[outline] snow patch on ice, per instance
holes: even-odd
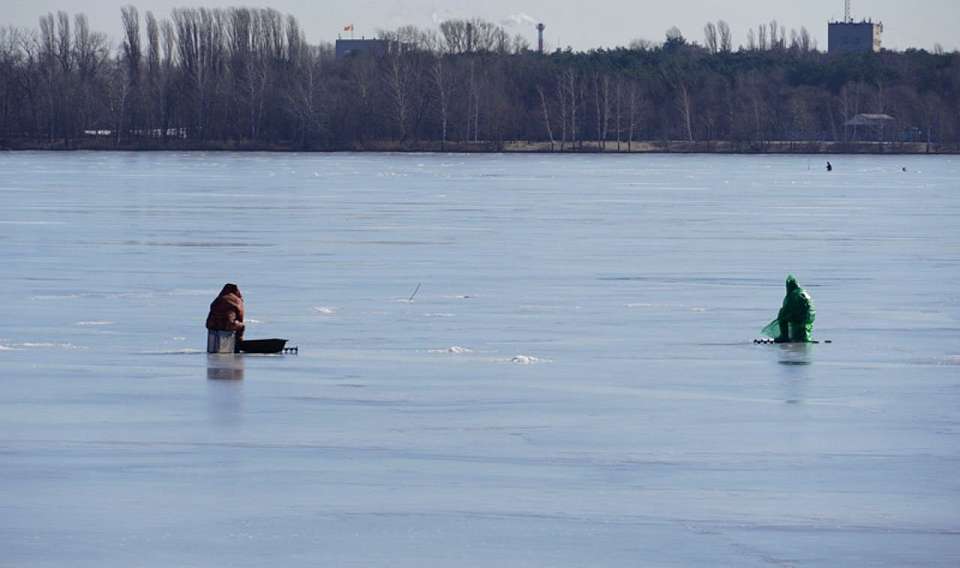
[[[466,347],[458,346],[452,346],[445,349],[438,349],[430,350],[431,353],[439,353],[460,354],[464,354],[471,353],[474,351]]]
[[[76,323],[77,326],[105,326],[114,325],[115,322],[109,321],[81,321]]]
[[[211,296],[211,290],[207,289],[182,289],[178,288],[170,291],[166,293],[166,295],[175,296],[191,296],[195,297],[200,296]],[[218,292],[214,291],[214,295]]]
[[[452,313],[445,313],[441,312],[439,313],[425,313],[424,316],[428,318],[452,318],[456,315]]]
[[[185,348],[183,349],[172,350],[158,351],[154,351],[142,352],[139,354],[146,355],[186,355],[203,354],[207,351],[198,349],[190,348]]]
[[[53,349],[76,350],[83,350],[88,348],[69,343],[39,342],[24,342],[11,345],[15,349]]]
[[[81,299],[131,299],[135,300],[142,299],[152,299],[160,297],[185,297],[209,296],[215,293],[209,290],[189,289],[174,289],[170,290],[160,290],[156,291],[146,290],[111,292],[91,292],[52,294],[40,294],[31,296],[31,300],[40,301]]]
[[[531,365],[548,362],[547,360],[528,355],[516,355],[510,359],[510,363],[518,365]]]
[[[337,312],[337,308],[333,307],[323,306],[316,306],[312,309],[319,314],[324,315],[335,315]]]
[[[260,320],[254,319],[245,319],[244,322],[248,324],[260,324],[264,323]]]

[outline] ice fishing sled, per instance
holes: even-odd
[[[263,354],[298,353],[298,347],[287,348],[286,345],[289,340],[285,339],[274,338],[270,339],[248,340],[240,341],[239,347],[238,351],[242,353],[255,354]]]
[[[238,353],[263,354],[298,353],[298,347],[286,348],[288,340],[279,338],[237,341],[236,332],[224,331],[208,330],[207,353],[227,354]]]

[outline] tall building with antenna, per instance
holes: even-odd
[[[843,21],[829,22],[828,33],[828,50],[830,54],[843,53],[864,53],[879,52],[882,48],[882,41],[883,23],[865,19],[859,22],[853,20],[851,5],[851,0],[844,0],[844,12]]]

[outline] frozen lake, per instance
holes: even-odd
[[[830,157],[836,170],[826,173],[823,158],[688,156],[507,156],[110,153],[6,153],[0,157],[0,560],[3,566],[736,566],[958,566],[960,558],[960,161],[955,157]],[[207,306],[226,281],[237,281],[247,301],[248,337],[289,337],[299,356],[208,357],[204,352]],[[777,313],[790,272],[811,292],[818,312],[815,336],[835,343],[802,347],[758,346],[750,342]]]

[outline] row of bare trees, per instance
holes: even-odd
[[[782,51],[789,49],[794,51],[809,52],[817,48],[816,42],[805,27],[801,27],[799,31],[795,29],[791,29],[788,37],[786,27],[780,24],[775,19],[767,24],[759,24],[756,29],[748,29],[746,49],[751,51],[778,50]]]
[[[916,51],[837,57],[819,53],[806,30],[788,34],[776,21],[748,33],[747,46],[734,50],[733,33],[724,21],[706,24],[704,46],[688,42],[677,29],[670,30],[664,43],[637,42],[629,48],[585,52],[559,51],[544,55],[532,52],[523,37],[510,37],[502,27],[478,20],[446,21],[435,30],[407,27],[381,32],[380,37],[400,47],[383,54],[336,58],[330,45],[309,45],[296,18],[268,9],[177,9],[163,20],[128,5],[121,11],[122,37],[114,47],[102,33],[92,32],[84,16],[61,13],[42,17],[36,30],[0,28],[0,142],[43,141],[60,145],[109,144],[125,147],[243,146],[330,149],[435,144],[444,149],[478,145],[495,148],[513,140],[547,143],[556,150],[630,148],[639,140],[732,141],[753,144],[787,140],[844,140],[863,135],[844,126],[859,113],[887,113],[897,120],[884,134],[888,139],[959,143],[960,135],[960,55]]]

